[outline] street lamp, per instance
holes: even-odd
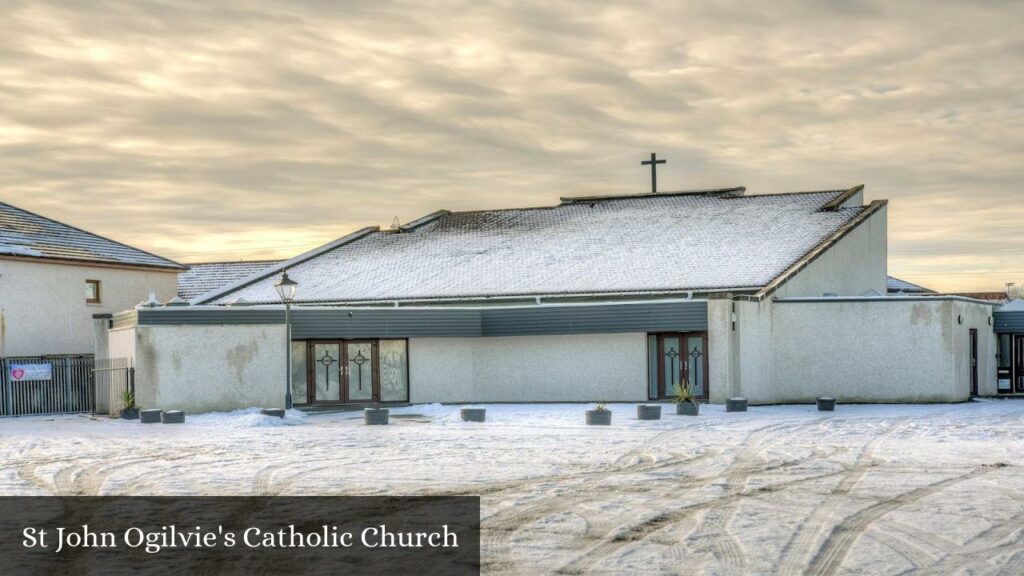
[[[287,271],[284,271],[281,278],[274,286],[285,305],[286,345],[286,386],[285,409],[292,409],[293,405],[292,394],[292,373],[291,350],[291,338],[290,307],[294,297],[298,283],[292,280],[288,276]]]

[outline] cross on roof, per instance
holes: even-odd
[[[656,165],[666,163],[665,159],[660,160],[656,159],[656,153],[651,153],[650,160],[641,162],[642,165],[651,165],[651,173],[652,184],[651,194],[656,193]]]

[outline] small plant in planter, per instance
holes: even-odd
[[[135,404],[135,399],[133,391],[127,389],[121,393],[121,399],[123,406],[121,413],[121,418],[129,420],[135,420],[139,419],[139,411]]]
[[[699,405],[696,400],[689,384],[685,380],[674,387],[674,393],[673,400],[676,406],[676,411],[677,415],[687,415],[694,416],[699,415]]]
[[[593,410],[586,411],[586,423],[589,425],[610,425],[612,412],[606,407],[604,402],[599,402]]]

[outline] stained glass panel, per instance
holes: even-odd
[[[373,374],[372,345],[368,342],[360,342],[356,343],[346,343],[348,362],[348,398],[349,402],[369,401],[373,399]]]
[[[315,397],[315,401],[340,401],[341,397],[340,380],[340,372],[339,368],[341,355],[340,344],[314,344]]]
[[[379,340],[378,352],[380,368],[380,400],[384,402],[395,401],[408,401],[408,394],[407,349],[405,340]]]
[[[306,342],[298,341],[291,342],[291,387],[294,404],[305,404],[308,402],[307,385],[307,348]]]

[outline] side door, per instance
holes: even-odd
[[[1016,335],[1014,349],[1014,372],[1015,392],[1020,393],[1024,393],[1024,335]]]
[[[973,328],[969,330],[970,340],[970,368],[971,396],[977,396],[979,392],[978,369],[978,330]]]

